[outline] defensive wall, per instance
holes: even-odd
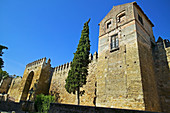
[[[88,106],[81,106],[75,105],[61,104],[51,103],[49,113],[159,113],[157,112],[144,111],[134,110],[123,109],[111,108],[98,107]]]
[[[15,102],[18,98],[19,95],[18,94],[21,82],[22,78],[21,77],[17,77],[13,79],[8,92],[9,97],[9,101],[10,100]]]
[[[154,57],[155,69],[156,77],[158,92],[159,97],[161,105],[161,109],[165,111],[163,112],[169,112],[170,110],[170,44],[169,40],[163,40],[160,36],[158,40],[156,43],[157,46],[155,46],[153,47],[154,51]]]
[[[15,80],[14,81],[14,82],[19,81],[16,84],[12,85],[11,90],[10,88],[9,96],[15,100],[15,102],[19,102],[20,100],[24,101],[29,99],[34,99],[34,97],[38,94],[42,94],[40,93],[47,94],[48,94],[49,90],[51,74],[51,67],[50,60],[49,58],[46,64],[46,58],[42,58],[26,65],[26,67],[21,81],[17,79]],[[31,95],[29,95],[30,93],[29,92],[31,89],[34,90],[32,97],[28,97]]]
[[[7,94],[8,91],[10,87],[10,85],[12,81],[12,77],[7,77],[2,79],[1,78],[0,85],[0,93],[3,94]]]
[[[83,105],[114,108],[127,109],[150,111],[158,111],[169,112],[170,110],[170,44],[169,40],[164,40],[160,37],[155,43],[155,36],[154,38],[152,27],[154,27],[153,23],[149,19],[135,1],[131,3],[124,4],[122,5],[114,6],[111,10],[103,19],[99,24],[99,36],[98,53],[90,54],[89,58],[91,62],[88,67],[87,83],[80,89],[81,93],[80,100],[80,104]],[[27,65],[24,72],[22,80],[16,79],[13,81],[20,81],[17,83],[10,86],[9,95],[14,98],[16,102],[23,101],[30,99],[34,100],[35,96],[40,93],[53,95],[57,98],[56,102],[63,104],[77,104],[77,99],[75,94],[69,94],[65,89],[65,79],[67,78],[68,74],[71,64],[71,62],[52,68],[50,62],[50,58],[46,63],[46,58],[44,58],[33,62]],[[29,92],[32,88],[34,92],[30,97]],[[14,90],[18,90],[18,94]]]
[[[71,64],[71,63],[72,62],[68,63],[55,67],[55,69],[52,77],[51,84],[49,92],[49,94],[56,95],[54,96],[58,98],[57,99],[58,103],[73,104],[77,104],[77,99],[75,94],[70,94],[66,91],[65,86],[65,81],[68,75],[68,72],[70,68]],[[88,72],[87,81],[86,85],[85,85],[81,88],[80,89],[81,94],[80,99],[80,104],[82,105],[86,105],[95,106],[96,96],[96,80],[95,75],[96,77],[95,71],[96,73],[96,67],[98,56],[97,52],[96,51],[93,55],[91,54],[90,53],[89,58],[91,62],[88,67]]]

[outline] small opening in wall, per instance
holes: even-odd
[[[129,64],[126,65],[129,66]]]
[[[120,67],[122,67],[121,65]]]
[[[108,30],[111,26],[111,21],[107,23],[107,28]]]
[[[142,17],[138,14],[138,19],[143,26],[143,21]]]
[[[118,24],[120,22],[123,22],[125,20],[126,16],[125,17],[125,12],[121,13],[120,15],[118,15],[117,20]]]
[[[105,59],[107,59],[107,56],[105,56]]]
[[[133,62],[136,63],[136,61]]]

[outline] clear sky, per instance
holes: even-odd
[[[52,68],[53,67],[69,62],[73,59],[73,52],[75,52],[81,35],[81,31],[83,27],[84,22],[91,18],[91,20],[89,24],[90,28],[91,54],[98,50],[98,40],[99,28],[98,24],[106,15],[112,8],[113,6],[131,2],[134,0],[0,0],[0,44],[8,47],[10,49],[3,51],[5,52],[3,56],[4,62],[5,62],[3,70],[5,70],[11,75],[15,74],[19,76],[23,75],[26,64],[27,64],[41,58],[46,57],[51,59]],[[156,40],[160,36],[165,39],[170,39],[170,0],[135,0],[138,4],[143,10],[155,26],[153,29]]]

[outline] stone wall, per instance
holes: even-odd
[[[11,81],[12,83],[12,78],[10,77],[6,77],[8,78],[2,79],[1,83],[2,82],[0,86],[0,93],[2,93],[7,94],[8,90],[10,87]]]
[[[57,101],[58,103],[62,103],[77,104],[75,103],[76,97],[76,96],[72,94],[68,94],[65,89],[65,79],[67,78],[68,72],[70,68],[71,64],[71,63],[72,62],[68,63],[67,64],[56,67],[53,74],[50,87],[49,94],[50,94],[54,95],[53,94],[57,97]]]
[[[150,113],[159,113],[157,112],[142,111],[132,110],[123,109],[109,108],[97,107],[87,106],[83,106],[71,105],[61,104],[57,104],[51,103],[49,113],[147,113],[145,112]]]
[[[36,89],[35,94],[38,95],[36,94],[41,94],[41,93],[46,95],[50,94],[49,93],[50,86],[51,78],[53,71],[51,67],[50,61],[49,59],[47,63],[44,63],[44,65],[42,67],[41,73],[39,79],[37,79],[38,81],[37,80],[37,85],[35,89]]]
[[[143,91],[144,96],[145,110],[154,111],[160,111],[160,106],[157,89],[156,84],[156,82],[153,57],[152,50],[152,44],[155,44],[155,40],[153,36],[152,27],[153,25],[148,20],[139,8],[135,5],[134,9],[135,13],[136,23],[137,39],[138,43],[139,57],[141,74],[141,78]],[[139,15],[140,15],[143,21],[143,23],[140,22],[138,16]]]
[[[156,81],[154,67],[154,63],[153,58],[151,45],[147,45],[145,42],[144,43],[142,38],[139,34],[138,36],[138,44],[140,60],[140,64],[142,83],[144,97],[145,107],[146,107],[145,109],[149,111],[160,111],[160,105],[158,95],[156,84]]]
[[[22,78],[21,77],[17,77],[13,79],[9,90],[8,92],[9,98],[9,100],[14,101],[20,99],[18,98],[18,94],[20,86],[20,85]]]
[[[156,46],[154,48],[154,52],[155,58],[154,56],[155,64],[155,69],[157,81],[157,85],[159,97],[162,111],[165,112],[169,112],[170,110],[170,97],[169,99],[170,95],[170,46],[166,46],[169,44],[166,44],[164,40],[160,37],[159,38],[157,42],[156,41]]]
[[[47,94],[48,94],[50,81],[51,72],[51,68],[50,59],[49,59],[46,64],[46,58],[43,58],[28,64],[25,69],[21,83],[19,89],[17,96],[20,97],[15,101],[17,102],[21,101],[19,100],[25,101],[29,99],[29,92],[32,88],[34,90],[34,94],[32,95],[31,99],[35,99],[33,98],[38,94],[42,94],[40,93]]]
[[[77,101],[76,94],[70,94],[66,91],[65,86],[65,81],[68,75],[68,72],[70,68],[71,64],[71,62],[57,67],[55,69],[52,77],[51,84],[49,92],[51,94],[55,94],[56,98],[57,96],[57,101],[58,103],[71,104],[77,104]],[[87,80],[86,86],[85,84],[82,88],[80,88],[81,93],[80,100],[80,105],[87,105],[94,106],[95,104],[96,95],[95,94],[95,88],[96,90],[95,84],[96,78],[95,80],[95,75],[97,59],[97,54],[96,51],[94,55],[93,56],[93,60],[91,55],[90,59],[91,57],[91,63],[89,65]]]
[[[0,101],[0,112],[4,113],[9,112],[7,113],[11,112],[10,113],[13,111],[15,111],[15,113],[24,113],[24,111],[22,111],[21,107],[21,103],[10,102],[4,101]]]
[[[168,47],[164,50],[166,50],[166,53],[167,61],[169,69],[170,69],[170,47]]]

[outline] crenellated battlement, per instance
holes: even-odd
[[[70,69],[72,62],[67,63],[69,62],[66,63],[61,65],[60,65],[56,67],[55,68],[55,72],[60,73],[61,72],[68,71]],[[92,56],[91,52],[89,55],[89,59],[91,62],[95,60],[95,62],[98,58],[98,54],[96,51]]]
[[[160,37],[159,37],[156,43],[157,43],[158,46],[162,45],[162,47],[163,45],[165,49],[166,48],[170,47],[170,41],[168,39],[164,39],[164,40]]]
[[[56,69],[54,71],[58,73],[65,71],[68,71],[70,69],[72,62],[68,63],[68,62],[62,65],[60,65],[54,68]]]
[[[98,58],[98,53],[95,51],[93,55],[90,53],[89,56],[89,60],[94,61],[92,60],[97,60]]]
[[[39,65],[40,64],[44,64],[42,63],[46,62],[46,57],[39,59],[26,65],[26,68]]]

